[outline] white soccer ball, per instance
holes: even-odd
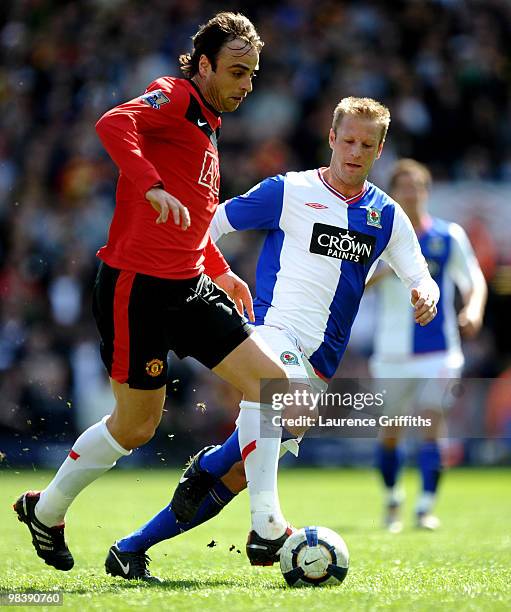
[[[287,539],[280,552],[280,567],[286,582],[292,587],[336,585],[342,583],[348,571],[349,561],[349,554],[346,544],[340,535],[330,529],[323,527],[309,526],[296,531]]]

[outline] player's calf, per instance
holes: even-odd
[[[217,478],[202,468],[200,464],[201,457],[208,451],[214,448],[214,446],[207,446],[192,457],[186,469],[180,479],[175,491],[171,502],[171,506],[178,522],[188,523],[192,520],[204,499],[217,480]]]
[[[385,509],[384,520],[384,527],[391,533],[396,534],[401,532],[403,528],[403,524],[401,516],[401,512],[402,506],[401,499],[392,499],[387,502]]]
[[[243,462],[239,461],[231,467],[231,468],[225,475],[220,478],[222,482],[232,493],[237,494],[246,488],[247,484]]]
[[[191,459],[176,488],[171,502],[171,506],[178,521],[186,524],[193,519],[204,500],[219,480],[232,494],[236,495],[247,487],[247,483],[244,466],[239,448],[237,429],[222,446],[208,446],[201,450]],[[288,451],[296,456],[298,452],[298,442],[294,439],[289,439],[281,444],[280,458]]]
[[[122,384],[112,379],[111,382],[116,400],[116,407],[106,422],[108,430],[115,440],[126,450],[132,450],[144,445],[151,440],[161,420],[165,397],[165,387],[150,390],[130,388],[127,383]]]

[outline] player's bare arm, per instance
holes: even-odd
[[[179,226],[183,231],[187,230],[191,223],[190,215],[188,209],[176,198],[160,187],[153,187],[146,192],[145,196],[152,206],[159,214],[156,220],[156,224],[166,223],[170,213],[172,216],[175,224]]]
[[[474,272],[476,282],[471,290],[463,294],[463,299],[464,305],[458,316],[458,322],[461,332],[465,338],[473,338],[478,334],[482,326],[487,297],[487,288],[485,279],[480,269]]]
[[[466,306],[459,312],[458,319],[458,324],[463,337],[469,339],[475,337],[481,329],[483,321],[483,317],[481,311],[475,308],[470,308]]]

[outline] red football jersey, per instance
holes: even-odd
[[[185,79],[162,77],[151,84],[143,95],[110,110],[96,123],[96,130],[106,149],[120,170],[116,198],[116,206],[106,245],[98,251],[98,256],[112,267],[158,277],[176,279],[192,278],[204,271],[213,278],[229,270],[229,266],[209,236],[209,226],[217,206],[220,180],[217,141],[221,120],[219,114],[205,100],[194,83]],[[190,210],[191,226],[185,232],[176,226],[171,214],[165,224],[155,224],[158,214],[145,197],[146,192],[158,183]]]

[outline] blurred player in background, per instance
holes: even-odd
[[[252,301],[247,285],[234,274],[209,236],[209,226],[217,207],[220,180],[217,145],[221,112],[234,112],[252,89],[252,80],[257,70],[262,43],[252,23],[241,14],[218,13],[193,36],[194,53],[179,57],[184,78],[162,77],[152,83],[144,94],[105,113],[95,128],[108,152],[120,170],[115,209],[107,244],[97,252],[102,261],[94,287],[93,310],[101,338],[101,355],[109,374],[115,400],[115,410],[80,436],[53,480],[43,492],[26,492],[14,505],[19,520],[28,525],[37,554],[48,564],[60,570],[70,570],[75,563],[64,539],[64,517],[72,501],[85,487],[114,466],[117,460],[151,439],[161,419],[167,380],[167,354],[172,348],[179,357],[192,356],[244,393],[238,422],[240,446],[244,454],[251,502],[252,530],[249,537],[258,542],[257,557],[250,560],[257,565],[263,549],[272,556],[291,532],[280,510],[276,484],[277,467],[280,439],[258,439],[260,379],[278,379],[286,390],[288,386],[286,369],[257,338],[242,315],[244,305],[253,319]],[[131,576],[151,579],[145,555],[132,555],[124,564],[113,547],[109,554],[110,573],[125,572]]]
[[[432,513],[441,472],[441,456],[438,440],[442,432],[442,410],[448,408],[449,392],[445,379],[459,378],[463,365],[459,328],[465,337],[470,338],[477,334],[482,324],[487,293],[485,280],[465,232],[459,225],[429,216],[427,203],[431,182],[430,172],[425,166],[411,159],[403,159],[396,163],[390,178],[390,193],[407,214],[417,235],[431,274],[441,289],[437,318],[426,328],[416,325],[404,303],[406,293],[394,272],[387,267],[377,271],[370,283],[378,283],[381,298],[377,309],[375,347],[370,363],[371,374],[376,378],[405,379],[390,385],[392,396],[386,395],[386,414],[403,414],[417,407],[423,417],[432,419],[432,426],[420,429],[423,439],[419,450],[418,463],[422,481],[422,490],[415,509],[417,527],[434,530],[440,523]],[[385,524],[391,532],[399,532],[402,528],[401,514],[402,492],[398,485],[399,472],[403,462],[403,452],[399,444],[403,432],[397,427],[382,427],[378,451],[378,465],[386,489],[385,510]],[[463,306],[457,316],[455,309],[455,285],[460,290]]]
[[[332,153],[329,167],[300,172],[291,172],[264,180],[246,193],[219,206],[211,226],[214,240],[229,232],[251,229],[268,230],[257,265],[255,311],[256,335],[263,338],[285,366],[290,378],[307,381],[315,389],[326,389],[326,382],[334,376],[348,344],[350,333],[366,283],[381,258],[392,266],[403,283],[402,305],[421,327],[433,321],[439,294],[438,287],[431,277],[409,219],[395,202],[381,190],[366,180],[373,164],[380,157],[390,121],[389,109],[374,100],[365,98],[344,98],[336,107],[328,140]],[[192,460],[180,481],[171,503],[139,530],[116,543],[118,550],[141,554],[158,542],[175,536],[215,516],[251,478],[243,467],[238,428],[222,446],[204,448]],[[297,452],[297,440],[283,441],[283,446]]]

